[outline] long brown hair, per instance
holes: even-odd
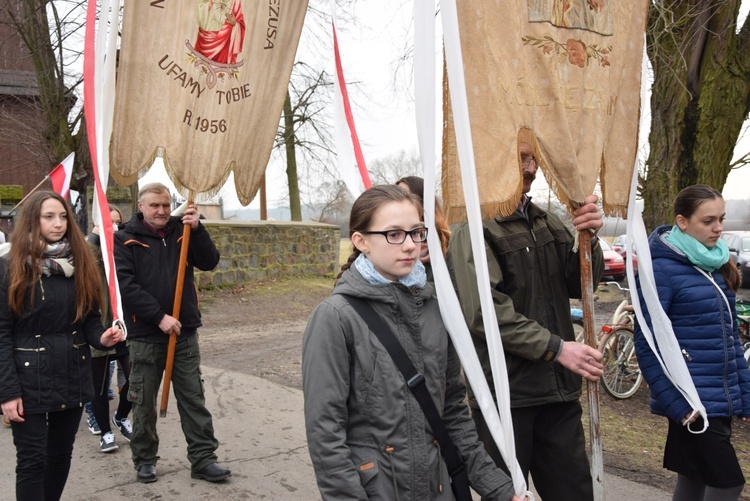
[[[20,215],[10,240],[12,244],[10,254],[10,280],[8,292],[9,310],[18,317],[22,317],[26,298],[33,304],[35,284],[41,279],[41,261],[48,245],[41,234],[40,220],[42,203],[51,199],[59,201],[66,210],[68,217],[67,229],[64,236],[70,244],[75,270],[74,274],[76,294],[76,321],[81,319],[102,300],[99,269],[83,234],[72,217],[73,213],[67,201],[55,192],[41,191],[33,194],[25,201]]]
[[[350,214],[349,227],[349,234],[350,238],[356,232],[360,232],[368,230],[377,211],[382,205],[391,202],[409,201],[416,207],[419,214],[422,214],[422,206],[417,196],[395,185],[380,185],[372,187],[361,194],[353,204]],[[336,281],[341,277],[344,271],[348,269],[361,252],[356,246],[352,245],[352,251],[346,263],[342,265],[340,273],[336,276]]]
[[[701,204],[708,200],[723,199],[722,195],[718,190],[706,185],[699,184],[686,187],[679,192],[675,199],[673,208],[675,216],[680,215],[688,219],[692,216]],[[731,259],[719,269],[728,286],[736,293],[740,286],[740,276],[736,266]]]
[[[435,225],[440,242],[443,254],[447,253],[450,236],[450,230],[445,216],[442,210],[439,202],[435,199]],[[404,184],[408,187],[409,191],[414,194],[419,198],[421,204],[424,205],[424,182],[423,178],[416,176],[407,176],[398,180],[394,185]]]

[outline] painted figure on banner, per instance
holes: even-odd
[[[199,27],[194,50],[216,63],[235,65],[242,50],[246,28],[242,6],[242,0],[196,0],[196,17]]]
[[[271,153],[308,4],[307,0],[288,2],[261,0],[183,0],[179,1],[131,1],[123,12],[121,46],[111,150],[112,179],[124,186],[130,184],[152,165],[156,156],[162,156],[175,187],[185,196],[191,191],[199,197],[216,193],[232,171],[239,202],[247,204],[255,197]]]
[[[555,26],[563,28],[574,28],[587,30],[606,35],[613,35],[613,16],[614,12],[608,0],[528,0],[528,22],[548,22]]]

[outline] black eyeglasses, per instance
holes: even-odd
[[[376,234],[383,235],[389,244],[393,244],[397,245],[402,244],[405,242],[407,234],[410,236],[414,243],[421,243],[427,240],[427,228],[423,227],[410,230],[396,229],[381,231],[365,231],[359,232],[365,234]]]

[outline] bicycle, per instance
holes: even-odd
[[[744,356],[747,361],[750,362],[750,303],[743,300],[737,299],[735,304],[737,317],[739,335],[744,352]]]
[[[637,362],[637,357],[635,353],[633,308],[626,297],[618,306],[608,322],[603,325],[597,335],[597,348],[603,355],[604,374],[601,379],[603,389],[612,397],[618,399],[626,399],[632,397],[639,389],[643,381],[643,376]],[[583,329],[582,317],[580,321],[574,320],[574,329],[576,333],[576,341],[583,342]],[[605,285],[613,285],[623,292],[629,292],[629,289],[622,287],[618,282],[606,282]]]

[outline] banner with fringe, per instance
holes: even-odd
[[[124,5],[121,49],[117,80],[114,131],[111,147],[112,176],[120,185],[130,185],[151,166],[156,156],[162,156],[167,171],[178,190],[187,197],[190,192],[209,197],[217,193],[233,170],[238,199],[245,206],[253,199],[260,185],[274,142],[307,7],[307,0],[288,2],[261,0],[131,0]]]
[[[648,1],[616,2],[609,0],[510,0],[502,3],[492,0],[458,2],[459,21],[481,208],[483,218],[512,214],[516,210],[522,187],[518,148],[519,134],[525,135],[546,178],[559,200],[568,205],[583,202],[585,196],[594,192],[597,180],[601,176],[602,197],[605,214],[626,217],[630,178],[636,155],[640,99],[641,62]],[[456,151],[449,99],[444,99],[443,196],[449,222],[466,221],[466,212]]]

